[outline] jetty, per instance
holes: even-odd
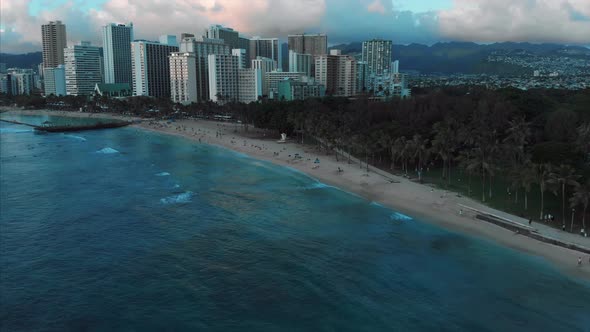
[[[18,121],[11,120],[1,119],[1,121],[33,127],[35,131],[48,132],[65,132],[80,131],[93,130],[104,129],[117,128],[127,126],[132,123],[129,121],[118,120],[102,119],[96,123],[78,124],[74,123],[58,124],[53,123],[49,121],[46,121],[40,125],[35,125]]]

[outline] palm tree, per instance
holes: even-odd
[[[394,144],[397,155],[401,161],[402,165],[402,171],[408,171],[405,169],[407,154],[406,146],[407,144],[405,135],[401,137],[399,137],[396,139]]]
[[[576,180],[581,176],[575,174],[575,170],[571,166],[567,165],[561,164],[556,171],[551,173],[549,178],[548,183],[561,187],[562,205],[562,222],[565,224],[566,217],[565,212],[565,192],[566,186],[579,186],[579,184]]]
[[[548,182],[550,178],[550,174],[552,173],[552,169],[551,164],[542,164],[538,165],[533,165],[536,170],[536,180],[540,187],[541,201],[540,216],[540,220],[542,220],[544,216],[544,194],[547,189]]]
[[[525,210],[528,210],[528,195],[530,192],[532,184],[536,181],[535,173],[535,169],[533,165],[528,162],[522,169],[520,177],[520,183],[524,191],[524,206]]]
[[[590,157],[590,123],[586,123],[578,128],[578,134],[576,143],[579,150],[581,152],[585,154],[587,158]]]
[[[468,172],[479,173],[481,174],[482,192],[482,202],[485,202],[485,192],[486,172],[491,172],[491,169],[485,149],[480,147],[477,147],[472,150],[471,158],[467,167]]]
[[[422,180],[422,172],[423,164],[428,157],[429,148],[428,150],[427,146],[429,139],[424,139],[419,135],[417,134],[413,136],[412,144],[414,148],[414,156],[417,160],[417,169],[420,183]]]
[[[573,195],[570,199],[570,207],[583,206],[582,220],[583,224],[583,229],[587,232],[585,224],[585,218],[588,206],[590,203],[590,178],[584,184],[577,187]],[[573,219],[571,228],[573,229]]]

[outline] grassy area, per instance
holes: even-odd
[[[516,192],[510,188],[510,183],[504,176],[495,176],[492,181],[492,198],[489,197],[489,179],[486,179],[485,190],[485,204],[496,209],[508,212],[512,214],[527,218],[531,217],[535,220],[539,220],[541,205],[541,196],[539,186],[533,185],[528,195],[528,209],[525,210],[524,203],[524,189],[518,190],[518,202]],[[482,181],[480,176],[471,176],[471,193],[469,193],[469,176],[461,170],[457,169],[452,172],[451,181],[450,185],[441,177],[442,169],[432,169],[423,173],[423,181],[426,183],[431,183],[435,185],[439,188],[459,193],[464,196],[469,197],[477,201],[482,201]],[[560,228],[562,224],[562,213],[561,196],[555,194],[550,191],[545,192],[544,208],[545,214],[549,213],[555,216],[555,220],[551,225],[555,227]],[[569,208],[569,203],[566,199],[566,213],[565,222],[569,231],[571,221],[571,208]],[[581,211],[577,211],[574,216],[574,228],[578,230],[581,226]]]

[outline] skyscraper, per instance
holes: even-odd
[[[43,60],[44,68],[53,68],[64,64],[64,50],[67,45],[66,26],[60,21],[50,21],[48,24],[42,25]]]
[[[316,73],[315,77],[318,82],[326,87],[326,95],[342,96],[346,97],[353,96],[357,93],[356,61],[353,57],[345,55],[324,55],[316,57],[315,68]]]
[[[269,91],[268,87],[266,83],[266,73],[277,70],[277,62],[271,59],[263,57],[258,57],[251,61],[251,66],[253,70],[255,70],[258,81],[260,85],[260,89],[262,92],[262,96],[268,96]]]
[[[170,98],[170,68],[169,57],[170,53],[178,51],[178,47],[151,41],[140,40],[131,42],[132,68],[132,72],[133,94],[137,96],[148,96]]]
[[[67,95],[79,96],[82,95],[89,95],[93,93],[96,84],[101,82],[100,63],[99,48],[90,44],[90,42],[82,42],[78,45],[71,46],[65,49],[64,53],[65,59],[65,75],[66,91]]]
[[[240,41],[240,37],[238,32],[230,28],[219,25],[211,25],[207,31],[206,37],[210,39],[220,39],[224,41],[231,49],[244,48],[242,44],[244,41]]]
[[[372,39],[374,40],[364,41],[362,45],[362,61],[367,62],[369,73],[373,75],[381,75],[391,72],[392,48],[392,40]]]
[[[368,87],[368,77],[369,79],[368,68],[367,63],[363,61],[357,61],[356,72],[356,89],[357,93],[361,94],[362,93],[368,92],[369,88]]]
[[[239,65],[237,56],[218,54],[211,54],[208,56],[209,76],[209,88],[212,101],[222,103],[230,101],[237,101],[239,97],[238,77]]]
[[[62,96],[66,95],[65,65],[59,65],[58,67],[52,68],[44,68],[44,75],[45,95],[49,95]]]
[[[328,53],[327,40],[327,36],[324,34],[295,34],[293,35],[288,35],[288,43],[289,51],[293,51],[300,54],[310,54],[314,56],[324,55]]]
[[[310,54],[300,54],[293,51],[289,51],[289,72],[304,72],[307,76],[312,77],[312,70],[314,62],[314,57]]]
[[[282,68],[282,63],[281,50],[278,38],[268,38],[254,37],[250,39],[250,59],[253,60],[260,56],[260,57],[264,57],[269,58],[277,62],[278,68]]]
[[[127,24],[117,24],[113,23],[103,26],[103,37],[104,83],[132,83],[131,52],[131,43],[134,38],[132,23]]]
[[[188,104],[198,101],[197,86],[197,65],[195,53],[172,52],[169,57],[170,69],[170,85],[172,101],[177,103]]]
[[[208,55],[213,54],[223,54],[227,55],[231,54],[229,46],[220,39],[215,39],[203,38],[199,39],[193,38],[184,38],[180,44],[180,52],[185,52],[194,53],[197,61],[197,68],[196,72],[197,78],[197,86],[198,100],[203,101],[210,100],[209,85],[209,76]]]
[[[232,55],[237,56],[238,58],[239,67],[240,69],[244,69],[250,67],[246,64],[251,61],[249,60],[251,59],[247,58],[246,50],[244,49],[232,49]]]

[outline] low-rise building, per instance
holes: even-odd
[[[281,100],[291,101],[296,100],[303,100],[309,98],[317,98],[325,96],[325,87],[312,79],[304,81],[296,81],[292,79],[288,78],[280,82],[278,86],[278,99]]]

